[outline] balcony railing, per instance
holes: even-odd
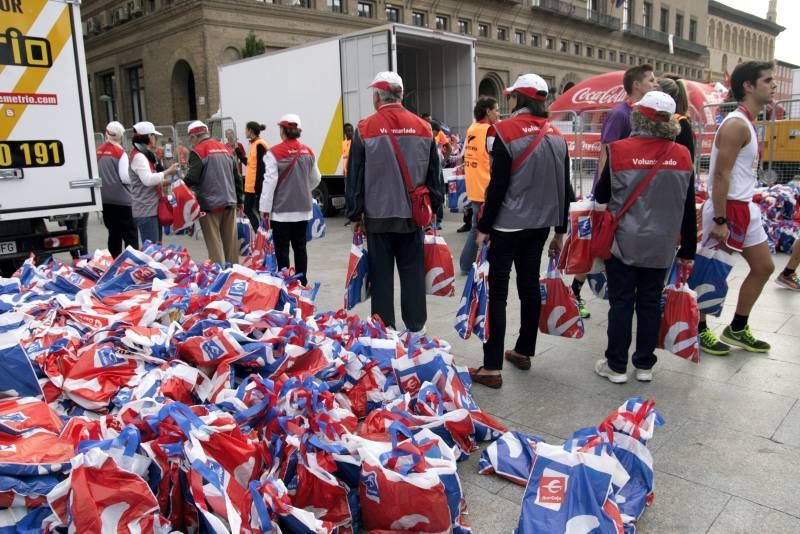
[[[568,2],[557,0],[533,0],[532,7],[535,10],[568,18],[573,21],[582,22],[602,27],[611,31],[618,31],[621,26],[620,19],[583,7],[577,6]]]
[[[693,41],[685,39],[680,37],[674,36],[673,41],[674,48],[698,55],[702,55],[707,52],[707,48],[704,46]]]
[[[625,33],[642,39],[667,46],[669,42],[668,34],[654,29],[636,24],[627,24],[624,30]],[[675,50],[682,51],[697,55],[703,55],[707,50],[705,46],[677,36],[673,36],[673,46]]]

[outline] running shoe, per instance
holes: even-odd
[[[729,325],[723,331],[721,338],[725,343],[745,349],[746,351],[758,353],[765,353],[769,351],[771,347],[768,343],[757,339],[753,336],[749,324],[742,331],[733,331]]]
[[[622,384],[627,382],[628,378],[625,373],[618,373],[612,370],[608,365],[607,360],[604,358],[597,361],[595,365],[595,372],[600,376],[606,378],[611,382],[617,384]]]
[[[577,304],[578,308],[581,318],[586,319],[590,319],[591,315],[589,311],[586,307],[584,302],[582,299],[578,298],[577,300]]]
[[[699,333],[699,344],[702,351],[708,354],[716,356],[727,356],[731,350],[730,346],[720,341],[714,333],[714,332],[709,329],[705,329]]]
[[[779,285],[786,288],[797,291],[800,291],[800,277],[798,277],[797,273],[793,273],[789,276],[785,276],[781,272],[776,279],[775,282]]]

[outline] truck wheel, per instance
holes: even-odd
[[[312,192],[312,196],[318,203],[325,217],[333,216],[335,212],[332,205],[328,188],[324,182],[321,182]]]

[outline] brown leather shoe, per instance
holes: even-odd
[[[511,363],[519,369],[524,370],[529,370],[531,367],[531,359],[530,357],[519,354],[512,350],[506,350],[505,353],[505,359]]]
[[[500,374],[496,375],[479,374],[483,367],[476,368],[469,368],[468,370],[473,383],[478,383],[494,389],[500,389],[502,386],[502,377]]]

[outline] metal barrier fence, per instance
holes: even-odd
[[[777,183],[787,183],[791,181],[800,179],[800,99],[777,101],[766,110],[763,122],[764,126],[762,177],[763,181],[768,184]]]
[[[103,133],[99,132],[94,132],[93,137],[94,135],[94,139],[95,147],[96,149],[100,147],[105,141],[105,137]]]

